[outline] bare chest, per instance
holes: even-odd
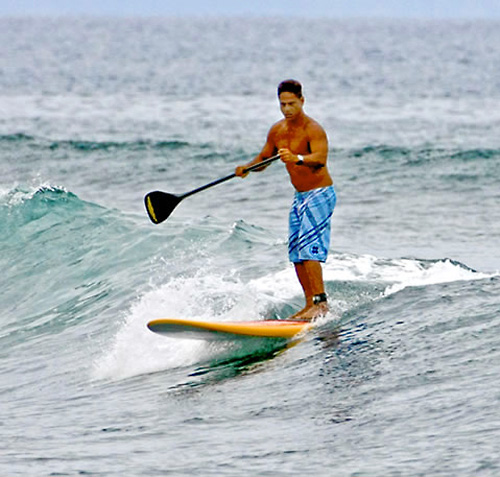
[[[305,154],[310,153],[310,140],[309,136],[304,128],[290,128],[282,127],[276,134],[275,139],[275,143],[278,149],[282,148],[286,148],[296,154]]]

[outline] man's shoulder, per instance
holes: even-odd
[[[317,121],[311,117],[307,117],[306,129],[309,133],[320,134],[326,134],[326,132],[322,125]]]
[[[278,121],[272,125],[269,131],[270,134],[276,134],[280,132],[284,129],[285,124],[285,120],[283,119]]]
[[[306,126],[309,127],[323,129],[323,128],[319,122],[313,118],[309,116],[307,116],[307,119]]]
[[[274,123],[271,127],[271,129],[280,129],[284,127],[286,123],[286,120],[284,119],[282,119]]]

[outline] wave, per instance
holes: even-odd
[[[98,151],[129,150],[134,151],[157,150],[165,150],[173,151],[181,149],[193,147],[191,143],[184,141],[177,140],[157,141],[145,139],[141,139],[134,141],[98,141],[74,139],[60,140],[53,140],[46,138],[29,135],[22,133],[13,133],[15,134],[0,135],[0,145],[5,144],[28,145],[42,149],[56,150],[59,149],[67,149],[81,151]]]
[[[118,141],[71,139],[53,139],[31,135],[21,132],[9,134],[0,135],[0,145],[7,145],[12,144],[21,145],[25,144],[36,148],[53,150],[64,149],[79,151],[102,151],[125,150],[137,151],[156,150],[164,150],[175,151],[184,149],[194,156],[203,151],[204,157],[221,156],[220,152],[214,152],[212,144],[195,143],[181,140],[162,140],[140,139],[133,141]],[[477,148],[467,149],[420,146],[409,147],[397,146],[386,144],[371,144],[360,148],[344,149],[332,149],[332,156],[339,154],[354,158],[378,157],[384,159],[406,159],[408,164],[417,165],[444,158],[451,160],[465,163],[480,160],[496,160],[500,155],[500,149],[490,148]]]
[[[410,287],[427,286],[458,281],[481,280],[498,276],[498,274],[481,273],[457,261],[447,258],[432,260],[427,260],[412,258],[381,258],[370,255],[340,254],[331,254],[324,265],[323,274],[327,292],[334,302],[334,313],[339,316],[348,309],[376,299],[384,298]],[[301,294],[293,269],[289,268],[252,281],[251,285],[261,292],[266,293],[278,302],[288,302],[292,301]]]
[[[35,137],[22,133],[13,133],[15,134],[0,135],[0,143],[19,142],[31,142],[35,140]]]
[[[124,315],[122,323],[107,350],[95,361],[93,370],[94,378],[115,380],[169,369],[189,367],[195,364],[213,363],[233,357],[240,358],[243,352],[254,353],[259,351],[251,348],[240,349],[237,344],[216,344],[190,340],[178,340],[156,335],[148,331],[146,325],[149,320],[165,317],[179,317],[205,320],[238,321],[253,319],[271,319],[284,318],[301,306],[302,294],[292,267],[287,268],[246,282],[236,273],[224,274],[203,269],[190,276],[172,277],[168,282],[154,287],[142,295]],[[393,259],[383,259],[368,255],[332,254],[324,266],[325,285],[330,298],[331,312],[320,325],[328,327],[342,325],[343,316],[351,317],[353,310],[387,298],[409,287],[422,287],[459,281],[483,280],[495,276],[477,272],[463,264],[449,259],[435,260],[421,260],[409,258]]]
[[[353,162],[355,166],[349,179],[355,181],[363,180],[364,183],[377,183],[382,180],[395,193],[401,193],[400,187],[409,181],[417,186],[423,184],[424,190],[453,190],[458,187],[476,188],[479,184],[496,186],[500,180],[500,174],[497,164],[500,159],[500,149],[477,148],[465,149],[431,147],[396,147],[385,145],[373,145],[358,149],[339,151],[343,161]]]
[[[159,141],[141,140],[130,142],[121,142],[105,141],[101,142],[93,141],[71,140],[64,141],[54,141],[49,145],[50,149],[70,149],[82,151],[111,150],[119,150],[124,149],[132,151],[159,150],[165,149],[169,151],[174,151],[180,149],[192,147],[190,143],[182,141]]]
[[[69,214],[73,214],[84,207],[86,203],[80,199],[74,194],[61,187],[46,185],[42,185],[29,188],[25,187],[16,187],[3,193],[0,197],[0,230],[4,236],[8,236],[18,230],[23,226],[31,222],[39,220],[46,216],[52,215],[55,222],[60,221]],[[94,204],[93,207],[99,207]]]
[[[92,372],[96,379],[120,379],[136,375],[218,360],[228,356],[228,349],[200,343],[183,342],[153,335],[145,326],[149,320],[168,316],[216,320],[278,319],[287,317],[303,305],[302,293],[293,269],[288,263],[276,261],[276,255],[285,245],[263,229],[238,221],[228,229],[227,224],[205,219],[184,226],[183,230],[153,228],[121,213],[83,200],[63,187],[46,184],[35,187],[16,187],[0,194],[0,229],[3,239],[0,252],[0,266],[5,284],[3,291],[4,314],[0,323],[0,337],[15,345],[48,333],[55,334],[72,327],[102,336],[102,353],[95,361]],[[481,273],[451,259],[425,260],[414,258],[384,258],[368,255],[331,253],[324,267],[324,279],[331,306],[328,322],[333,326],[353,317],[358,309],[391,298],[408,288],[433,286],[451,282],[485,280],[499,275]],[[251,246],[256,253],[244,254]],[[229,357],[238,355],[230,350]]]
[[[407,159],[407,164],[414,165],[425,164],[436,160],[443,159],[466,163],[471,161],[484,160],[494,160],[500,157],[500,149],[482,148],[464,149],[433,147],[405,147],[385,145],[369,145],[364,147],[347,150],[339,150],[339,152],[353,158],[376,157],[384,159]]]
[[[22,336],[24,340],[42,333],[54,333],[78,323],[92,323],[106,309],[120,304],[124,290],[138,289],[140,270],[149,264],[148,259],[159,242],[142,232],[133,220],[120,212],[108,209],[81,199],[73,193],[61,187],[44,185],[31,188],[16,187],[0,196],[0,232],[2,236],[0,247],[0,267],[5,285],[2,290],[3,314],[0,324],[0,334],[12,335],[14,342],[17,335]]]

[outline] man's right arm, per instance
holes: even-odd
[[[272,127],[270,131],[269,131],[266,143],[260,153],[251,161],[245,165],[237,166],[235,170],[236,175],[241,177],[245,177],[249,172],[244,172],[247,168],[254,165],[259,163],[275,154],[276,150],[272,136],[272,132],[273,128]],[[267,166],[267,165],[260,168],[254,169],[254,172],[259,172],[264,170]]]

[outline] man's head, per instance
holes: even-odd
[[[284,80],[278,87],[278,95],[280,103],[280,108],[286,119],[293,120],[301,115],[304,102],[304,98],[302,94],[302,86],[297,80]]]
[[[302,86],[298,81],[291,79],[289,79],[281,82],[278,87],[278,97],[280,97],[281,93],[286,92],[292,93],[300,99],[302,98]]]

